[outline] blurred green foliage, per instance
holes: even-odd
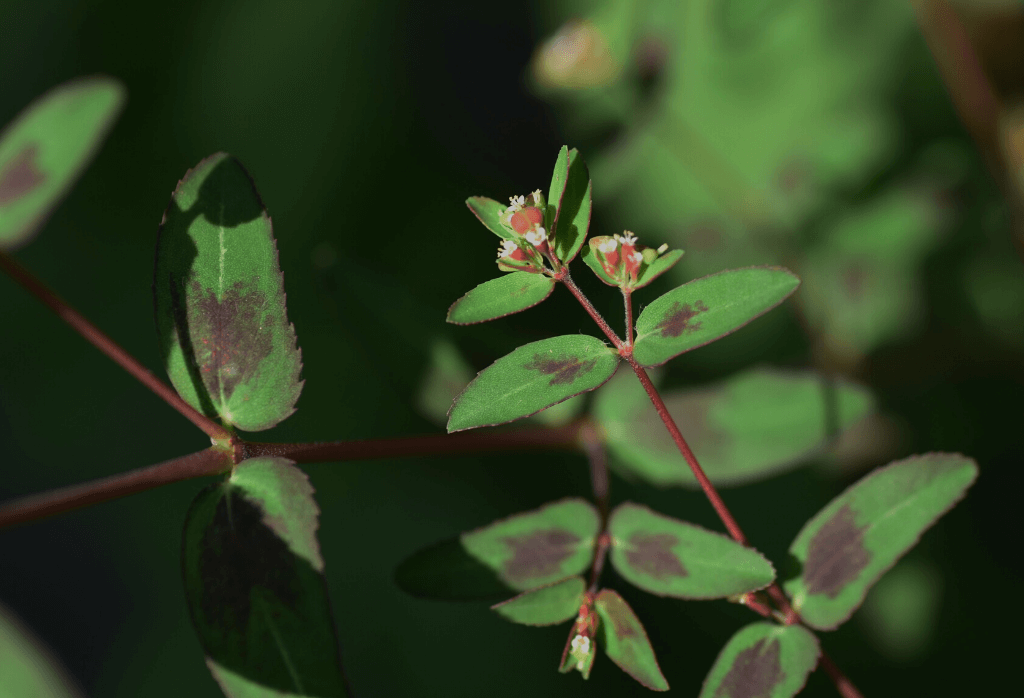
[[[557,293],[541,307],[482,327],[452,328],[443,322],[451,301],[495,273],[493,243],[463,206],[468,194],[500,199],[546,186],[552,155],[565,141],[581,149],[594,177],[594,235],[633,230],[648,245],[670,242],[687,250],[677,268],[636,297],[640,306],[681,281],[732,266],[785,262],[806,280],[795,310],[779,311],[668,366],[667,387],[701,386],[761,360],[800,368],[822,362],[871,388],[898,435],[879,453],[873,433],[849,447],[849,469],[807,469],[727,492],[725,498],[761,551],[783,568],[786,547],[802,523],[866,468],[915,451],[961,451],[977,458],[983,473],[971,495],[923,540],[913,558],[943,581],[941,596],[900,601],[915,579],[878,587],[864,613],[891,615],[927,606],[926,640],[893,638],[886,622],[849,623],[822,643],[866,694],[966,695],[999,685],[1010,676],[1012,646],[998,640],[1022,615],[1000,592],[1022,581],[1012,495],[1020,490],[1024,294],[1013,211],[955,113],[908,7],[900,3],[569,1],[523,5],[229,1],[161,6],[110,1],[0,2],[0,124],[54,85],[83,74],[108,73],[128,86],[127,107],[100,154],[42,232],[17,257],[155,371],[160,366],[150,287],[157,224],[178,178],[205,155],[222,150],[239,157],[255,179],[274,222],[291,319],[303,350],[305,387],[296,415],[265,436],[280,441],[386,437],[437,430],[414,409],[434,338],[452,340],[477,370],[527,341],[594,328],[567,294]],[[320,538],[348,676],[358,695],[638,695],[647,691],[599,658],[588,683],[555,672],[565,628],[522,628],[504,623],[480,605],[427,602],[403,596],[391,579],[394,566],[415,549],[515,512],[590,490],[582,457],[511,454],[308,466],[322,512]],[[0,534],[0,597],[52,649],[89,696],[219,696],[189,622],[181,585],[180,536],[187,505],[204,483],[186,482]],[[204,447],[207,438],[112,366],[5,277],[0,277],[0,498],[13,497],[157,462]],[[723,602],[683,603],[638,594],[606,574],[643,621],[667,680],[680,691],[700,684],[725,641],[752,616]],[[1024,21],[1004,8],[982,9],[967,26],[1008,106],[1023,97],[1019,52]],[[612,480],[612,496],[719,529],[701,494]],[[560,46],[586,48],[587,70],[565,89],[538,79],[532,59],[571,18],[591,18]],[[580,268],[576,278],[606,316],[617,317],[621,300]],[[805,695],[835,695],[821,672],[812,675]],[[572,53],[562,55],[562,74],[572,73]]]

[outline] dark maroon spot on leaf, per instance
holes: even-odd
[[[517,298],[523,296],[530,289],[530,285],[526,284],[511,293],[513,298]]]
[[[652,534],[636,533],[629,539],[629,545],[633,548],[626,553],[627,559],[631,566],[638,571],[657,578],[672,576],[685,577],[689,574],[677,556],[671,550],[678,542],[677,536],[666,533]]]
[[[781,667],[780,658],[780,646],[778,640],[761,639],[751,647],[739,653],[715,694],[715,698],[770,698],[774,688],[783,682],[786,676]]]
[[[701,322],[691,322],[693,318],[709,309],[702,301],[698,300],[693,305],[674,302],[671,308],[665,315],[660,323],[655,328],[660,329],[662,337],[678,337],[685,331],[694,331],[700,329]]]
[[[581,540],[573,533],[560,529],[550,529],[535,532],[524,536],[503,538],[503,542],[513,550],[513,556],[505,564],[505,576],[511,580],[522,580],[550,575],[558,570],[562,562],[573,554],[575,545]]]
[[[863,537],[864,527],[856,527],[854,511],[846,504],[828,522],[821,527],[810,543],[803,575],[809,594],[825,594],[834,599],[848,583],[852,582],[870,561],[870,555],[863,545]]]
[[[528,370],[536,370],[545,375],[552,375],[553,379],[549,382],[549,386],[572,384],[577,378],[590,372],[596,366],[597,360],[593,359],[582,363],[577,357],[572,356],[562,359],[553,359],[536,353],[532,361],[523,366]]]
[[[188,308],[189,324],[192,329],[192,343],[203,382],[212,399],[229,398],[237,386],[254,378],[262,361],[272,353],[272,334],[264,328],[273,325],[274,318],[264,314],[266,303],[265,295],[258,291],[246,290],[241,282],[237,282],[218,300],[213,289],[202,289],[196,281],[192,284],[192,295],[198,300]]]
[[[0,205],[6,204],[23,196],[42,184],[47,176],[35,165],[39,146],[33,145],[26,146],[0,170]]]

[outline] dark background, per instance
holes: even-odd
[[[274,221],[292,320],[303,352],[305,386],[297,414],[259,440],[296,441],[375,438],[437,431],[412,406],[432,339],[451,338],[478,369],[520,344],[556,334],[595,330],[564,291],[536,310],[483,326],[456,328],[443,323],[450,302],[493,275],[495,240],[463,207],[467,195],[507,196],[546,187],[557,148],[572,137],[559,112],[528,89],[525,73],[531,53],[571,12],[513,4],[378,2],[183,2],[167,6],[92,1],[51,3],[4,0],[0,4],[0,124],[52,86],[77,76],[105,72],[128,85],[128,106],[97,158],[39,236],[16,256],[133,354],[161,375],[150,291],[156,229],[173,187],[188,168],[216,150],[230,151],[251,171]],[[983,473],[970,495],[908,555],[910,586],[894,613],[927,595],[923,628],[907,652],[892,651],[871,607],[822,642],[867,696],[986,693],[1012,671],[1014,645],[1005,638],[1023,620],[1015,597],[1022,580],[1015,501],[1020,490],[1022,347],[985,331],[958,286],[963,260],[976,246],[975,229],[998,192],[977,157],[956,197],[961,215],[954,231],[927,259],[923,270],[928,300],[920,332],[872,351],[859,371],[903,434],[893,457],[931,450],[959,451],[977,457]],[[644,691],[601,655],[589,683],[555,672],[568,626],[540,629],[509,625],[480,605],[421,601],[404,596],[391,582],[394,565],[420,547],[509,514],[590,489],[581,457],[531,454],[308,465],[322,512],[320,537],[349,678],[358,696],[642,695]],[[186,482],[0,533],[0,597],[49,645],[89,696],[219,696],[187,617],[178,567],[183,514],[203,482]],[[96,352],[4,276],[0,292],[0,497],[10,498],[128,470],[204,448],[208,439]],[[645,623],[668,682],[684,695],[694,695],[724,641],[753,615],[724,602],[684,603],[645,596],[608,575]],[[726,499],[756,545],[781,566],[798,527],[854,478],[817,467],[726,492]],[[948,138],[970,147],[919,37],[909,34],[899,50],[906,71],[890,97],[901,118],[929,138]],[[703,497],[689,491],[659,490],[615,478],[612,493],[713,528],[719,527]],[[756,359],[808,366],[812,351],[788,310],[780,310],[784,333]],[[738,367],[707,360],[714,347],[677,362],[666,377],[670,384],[704,382]],[[816,673],[805,695],[836,695],[825,676]],[[596,182],[595,233],[617,232],[602,222],[601,182]]]

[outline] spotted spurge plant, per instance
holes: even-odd
[[[849,618],[870,588],[973,483],[978,467],[961,455],[932,453],[895,462],[876,470],[840,494],[797,533],[789,551],[803,569],[780,586],[773,564],[753,548],[713,485],[763,476],[821,446],[815,411],[808,419],[801,406],[814,403],[813,376],[754,371],[723,386],[708,421],[761,400],[782,400],[791,417],[771,427],[777,439],[716,454],[722,462],[708,477],[682,433],[703,427],[675,420],[679,396],[663,398],[647,370],[731,333],[793,295],[800,281],[786,269],[765,266],[731,270],[688,282],[650,301],[634,321],[632,295],[669,270],[683,251],[643,246],[635,233],[587,238],[592,212],[592,184],[579,152],[562,147],[547,191],[512,197],[509,205],[474,196],[466,203],[482,224],[501,239],[496,263],[502,275],[475,288],[453,304],[446,319],[455,324],[479,323],[523,311],[545,300],[560,283],[580,302],[604,336],[559,335],[519,347],[480,372],[456,398],[447,417],[449,433],[509,423],[605,385],[624,362],[638,382],[615,379],[598,394],[593,413],[553,426],[376,441],[275,444],[250,441],[238,433],[268,430],[292,414],[302,388],[300,351],[288,316],[271,221],[250,175],[237,160],[221,152],[199,162],[178,184],[157,230],[153,295],[161,353],[169,387],[1,250],[0,267],[87,339],[210,436],[211,448],[146,468],[0,505],[0,527],[21,523],[183,479],[220,474],[223,479],[199,492],[185,516],[181,563],[189,611],[210,671],[226,696],[340,696],[354,693],[344,676],[317,537],[318,509],[301,463],[446,452],[571,447],[588,456],[593,497],[572,496],[502,519],[415,554],[395,574],[400,585],[414,595],[454,598],[506,593],[493,611],[516,624],[543,625],[572,622],[558,668],[590,677],[600,651],[648,689],[669,689],[640,619],[617,591],[602,584],[602,571],[609,562],[622,580],[652,594],[686,600],[726,599],[746,606],[763,618],[738,630],[710,669],[701,696],[792,696],[816,666],[824,667],[843,696],[861,695],[821,647],[816,631],[833,630]],[[61,85],[32,104],[0,136],[0,248],[11,249],[28,241],[87,163],[122,106],[123,90],[115,80],[94,78]],[[631,474],[661,485],[694,482],[702,488],[728,534],[711,531],[628,501],[611,508],[607,451]],[[577,256],[624,299],[624,335],[617,335],[573,281],[569,267]],[[840,427],[863,411],[863,390],[839,386]],[[663,424],[671,452],[638,423],[652,416]]]

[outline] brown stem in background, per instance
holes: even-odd
[[[231,455],[222,449],[211,448],[147,467],[76,485],[22,498],[0,505],[0,528],[7,527],[51,516],[90,505],[123,497],[171,483],[194,478],[215,475],[230,471],[233,465]]]
[[[0,267],[12,278],[41,301],[90,343],[207,434],[211,439],[230,442],[232,438],[228,431],[214,421],[199,412],[181,398],[172,388],[161,381],[133,356],[127,352],[52,291],[46,285],[4,252],[0,250]]]
[[[829,675],[836,687],[839,694],[845,698],[864,698],[863,694],[859,691],[849,678],[842,672],[827,653],[822,648],[820,657],[819,664]]]
[[[611,541],[607,530],[610,504],[610,491],[606,452],[603,439],[596,425],[591,423],[584,426],[580,432],[583,447],[588,459],[594,498],[598,508],[600,519],[599,533],[591,570],[589,593],[596,593],[600,577]]]

